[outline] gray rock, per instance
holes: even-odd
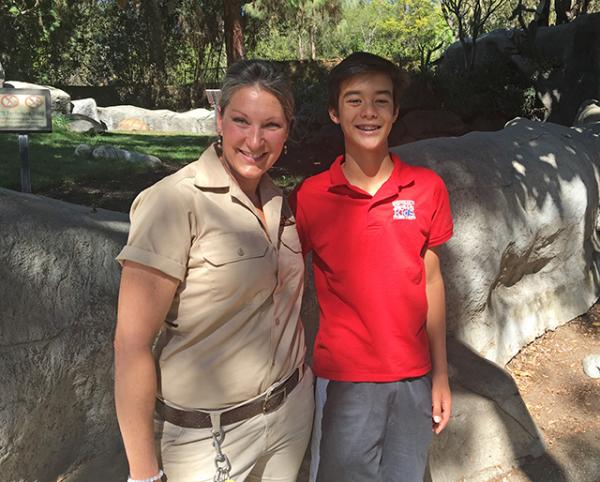
[[[52,112],[64,114],[70,113],[71,105],[71,99],[69,94],[59,89],[49,86],[17,81],[6,81],[3,87],[10,87],[24,89],[47,89],[50,91],[51,99],[51,106]]]
[[[435,437],[430,452],[429,469],[432,482],[481,481],[489,480],[528,457],[540,457],[545,451],[543,439],[519,394],[516,384],[508,372],[499,366],[483,358],[460,342],[450,339],[448,343],[448,351],[451,388],[453,395],[452,419],[444,432]]]
[[[592,378],[600,378],[600,353],[595,355],[589,355],[584,358],[583,363],[583,368],[586,375]]]
[[[88,159],[92,157],[92,153],[93,149],[89,144],[79,144],[76,148],[74,152],[77,157],[84,159]]]
[[[104,480],[125,480],[127,471],[116,421],[112,391],[112,335],[114,327],[119,270],[114,258],[126,240],[128,226],[127,215],[73,205],[50,199],[0,189],[0,223],[3,227],[0,245],[0,401],[0,479],[7,481],[51,481],[88,482]],[[103,477],[86,472],[89,467],[95,467]]]
[[[144,164],[150,167],[158,167],[162,165],[162,161],[158,157],[135,152],[129,151],[108,145],[103,145],[94,149],[91,156],[96,159],[110,159],[121,160],[133,163]]]
[[[81,114],[68,114],[65,116],[68,121],[67,125],[67,129],[73,132],[84,134],[100,134],[106,132],[106,124],[98,122],[91,118]]]
[[[582,103],[575,117],[574,124],[575,127],[588,128],[592,128],[596,127],[595,131],[597,132],[600,127],[600,101],[595,99],[591,99]]]
[[[71,101],[73,114],[79,114],[84,115],[91,118],[97,122],[100,122],[100,119],[98,115],[97,106],[95,99],[91,98],[84,98],[86,99],[73,100]]]
[[[455,236],[442,249],[443,270],[447,288],[447,310],[449,331],[459,340],[486,358],[502,365],[512,358],[521,348],[545,332],[586,312],[599,296],[598,245],[597,225],[599,188],[600,137],[594,132],[600,125],[591,123],[585,127],[569,128],[554,124],[515,119],[502,130],[494,132],[473,132],[458,138],[433,139],[407,144],[393,149],[406,162],[429,166],[443,177],[449,189],[455,223]]]
[[[196,109],[183,113],[179,113],[167,110],[150,110],[128,105],[121,106],[98,107],[97,111],[100,120],[106,123],[109,131],[118,130],[124,131],[129,130],[145,130],[161,132],[173,132],[206,135],[216,135],[215,112],[204,109]]]

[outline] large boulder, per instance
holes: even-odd
[[[82,114],[71,113],[66,115],[67,125],[67,129],[72,132],[83,134],[100,134],[106,132],[106,125],[97,121],[92,118]]]
[[[0,479],[7,481],[65,481],[98,482],[106,480],[125,480],[127,471],[114,412],[112,390],[112,335],[114,327],[119,270],[114,258],[126,240],[128,226],[127,215],[72,205],[58,201],[0,189],[0,300],[0,387]]]
[[[433,139],[404,145],[393,150],[406,162],[425,165],[437,171],[445,180],[450,193],[455,223],[455,236],[443,249],[444,274],[447,288],[448,326],[451,334],[487,359],[503,365],[524,346],[549,329],[554,328],[586,311],[599,297],[598,248],[598,165],[600,161],[600,139],[597,134],[600,123],[571,128],[515,118],[503,130],[495,132],[473,132],[458,138]]]
[[[51,109],[53,113],[69,114],[71,107],[71,98],[69,94],[64,91],[54,87],[45,85],[40,85],[26,82],[16,81],[7,81],[3,84],[5,88],[25,89],[46,89],[50,91],[51,101]]]
[[[202,109],[195,109],[187,112],[179,113],[167,110],[150,110],[128,105],[121,106],[97,107],[98,116],[107,126],[109,130],[146,130],[162,132],[171,132],[207,135],[216,135],[215,115],[213,111]]]
[[[102,145],[94,148],[91,154],[94,159],[104,159],[119,160],[139,164],[145,165],[149,167],[154,168],[162,166],[162,161],[156,156],[130,151],[112,146],[108,145]]]
[[[97,122],[100,122],[100,119],[98,115],[97,106],[95,99],[91,98],[85,98],[71,101],[72,107],[72,114],[78,114],[86,116],[93,119]]]

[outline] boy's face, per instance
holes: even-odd
[[[340,124],[344,135],[346,149],[351,148],[367,151],[372,151],[387,147],[387,139],[392,126],[398,115],[398,109],[394,109],[393,96],[393,83],[389,76],[382,73],[365,73],[348,79],[341,84],[337,111],[330,107],[329,114],[334,123]]]

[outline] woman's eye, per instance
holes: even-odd
[[[265,127],[271,129],[278,129],[282,127],[282,125],[276,122],[269,122],[271,123],[267,123]]]
[[[247,125],[248,123],[248,121],[244,118],[238,117],[234,117],[233,120],[235,122],[241,124]]]

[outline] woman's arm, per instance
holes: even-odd
[[[151,349],[156,336],[164,321],[173,300],[179,281],[157,270],[133,262],[125,261],[122,272],[119,296],[117,322],[114,344],[115,352],[115,398],[117,415],[129,464],[130,476],[134,479],[150,478],[159,472],[154,440],[153,417],[157,383],[157,377],[154,358]]]
[[[432,364],[432,405],[433,426],[435,433],[439,434],[446,426],[450,417],[452,400],[448,379],[448,368],[446,350],[445,296],[444,285],[437,252],[433,249],[428,249],[425,254],[426,291],[428,307],[426,327],[429,339]]]

